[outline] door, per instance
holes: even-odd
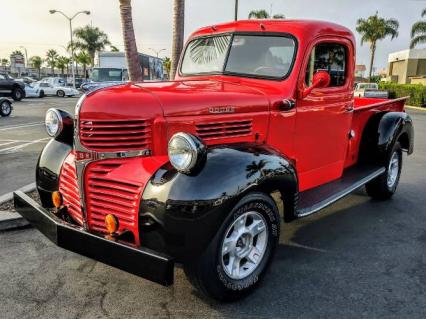
[[[300,192],[337,179],[342,176],[348,144],[353,112],[353,81],[352,77],[354,65],[354,52],[352,44],[348,39],[322,38],[312,44],[305,59],[299,81],[298,87],[302,90],[310,86],[314,74],[319,71],[327,71],[331,77],[331,82],[328,88],[314,89],[306,98],[298,97],[296,112],[295,145],[296,165],[299,176],[299,186]]]
[[[11,89],[9,88],[9,84],[7,79],[5,75],[1,74],[0,75],[0,93],[10,93]]]

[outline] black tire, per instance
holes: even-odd
[[[25,94],[24,90],[23,89],[19,87],[15,87],[12,92],[12,99],[15,101],[20,101],[24,98]]]
[[[45,94],[43,90],[41,90],[39,96],[39,98],[44,98],[45,96]]]
[[[11,114],[12,110],[12,103],[7,100],[2,100],[4,101],[0,102],[0,116],[5,117],[9,116]]]
[[[62,90],[58,90],[56,95],[59,97],[65,97],[65,92]]]
[[[375,199],[383,200],[391,198],[396,191],[399,183],[401,172],[403,160],[402,154],[402,150],[399,142],[396,142],[391,150],[387,155],[385,161],[385,165],[386,169],[385,173],[370,182],[366,184],[366,190],[368,195]],[[391,179],[392,171],[392,163],[393,159],[397,159],[398,163],[397,171],[395,168],[394,172],[397,172],[395,179]]]
[[[252,292],[259,283],[272,258],[279,240],[280,226],[280,215],[275,203],[270,197],[262,193],[250,193],[239,201],[224,222],[214,238],[204,253],[199,257],[195,259],[184,263],[184,270],[189,280],[193,285],[197,289],[205,295],[212,298],[223,301],[231,301],[239,299]],[[223,249],[224,240],[232,237],[226,237],[231,231],[233,235],[235,230],[232,225],[248,214],[254,213],[259,216],[266,226],[265,232],[261,231],[258,235],[252,237],[251,243],[246,246],[250,251],[250,247],[256,246],[259,240],[266,244],[261,256],[256,262],[257,266],[250,271],[244,278],[238,279],[234,279],[227,273],[226,266],[224,261],[227,255],[222,253]],[[249,257],[238,258],[239,269],[246,270]],[[248,216],[244,228],[250,227],[250,215]],[[237,236],[238,239],[235,251],[238,249],[238,241],[244,236]],[[254,226],[254,219],[251,222]],[[228,268],[231,261],[229,259]]]

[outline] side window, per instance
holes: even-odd
[[[319,71],[325,71],[329,73],[331,77],[331,82],[330,87],[336,87],[343,86],[346,81],[347,48],[343,45],[334,43],[321,43],[314,47],[312,51],[308,65],[307,65],[305,82],[307,86],[311,86],[313,75]]]

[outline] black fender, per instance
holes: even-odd
[[[141,241],[149,245],[151,232],[144,229],[144,221],[151,218],[160,226],[160,230],[154,232],[158,237],[159,231],[164,241],[164,250],[179,260],[183,260],[194,257],[203,252],[214,236],[226,217],[239,200],[246,194],[253,191],[258,191],[268,193],[279,190],[285,203],[285,209],[289,221],[294,215],[294,203],[298,189],[298,182],[296,172],[291,162],[267,146],[251,144],[239,144],[208,148],[204,164],[194,173],[189,175],[177,172],[169,163],[158,170],[147,184],[143,192],[140,208],[140,229]]]
[[[39,157],[36,168],[36,185],[43,207],[48,208],[54,207],[51,199],[51,193],[59,189],[59,177],[62,165],[67,156],[72,150],[72,145],[51,139],[42,151]]]
[[[414,130],[411,117],[405,112],[386,112],[374,114],[368,121],[363,133],[360,149],[360,162],[373,162],[381,161],[385,158],[396,142],[400,142],[402,149],[407,152],[408,155],[412,154],[414,149]]]

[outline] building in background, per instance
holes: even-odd
[[[365,73],[367,69],[365,65],[356,65],[355,68],[355,77],[360,78],[365,78]]]
[[[388,81],[401,84],[410,84],[420,83],[426,85],[426,49],[413,49],[411,50],[405,50],[393,53],[390,54],[388,60],[388,75],[386,79]]]

